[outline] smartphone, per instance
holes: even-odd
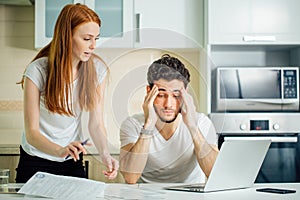
[[[259,188],[261,189],[256,189],[256,191],[260,192],[264,192],[273,193],[282,194],[295,193],[296,191],[297,190],[286,189],[270,188]]]

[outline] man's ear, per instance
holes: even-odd
[[[189,87],[188,85],[185,89],[188,93],[189,90]]]
[[[147,84],[146,89],[146,90],[148,94],[151,90],[151,87],[148,85]]]

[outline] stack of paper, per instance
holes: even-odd
[[[34,196],[53,198],[68,199],[91,199],[104,196],[105,183],[97,181],[81,178],[67,176],[63,176],[55,175],[43,172],[38,172],[30,178],[23,186],[18,192],[19,193]]]

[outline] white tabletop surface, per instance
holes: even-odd
[[[181,199],[190,200],[244,200],[285,200],[300,200],[300,183],[281,183],[276,184],[272,184],[255,184],[252,188],[244,189],[232,190],[215,192],[205,193],[183,192],[165,190],[163,187],[175,184],[137,184],[133,185],[123,184],[107,184],[105,191],[105,196],[102,198],[96,198],[100,200],[103,199],[109,200],[122,199],[147,199],[156,200],[160,199],[175,200],[183,200]],[[288,194],[276,194],[270,193],[256,192],[256,188],[266,188],[264,187],[273,188],[279,188],[292,189],[296,190],[296,193]],[[27,199],[45,200],[45,198],[29,198],[22,195],[16,194],[0,194],[0,199],[10,200]]]

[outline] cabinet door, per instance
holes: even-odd
[[[9,182],[11,183],[15,183],[16,174],[16,170],[19,160],[19,155],[15,154],[6,154],[4,155],[0,155],[0,168],[3,169],[9,169],[10,171],[10,177]]]
[[[106,47],[132,47],[133,43],[132,34],[128,34],[128,31],[132,29],[133,19],[132,21],[133,4],[133,0],[65,0],[39,0],[35,2],[35,48],[41,48],[46,45],[52,40],[55,23],[59,14],[61,10],[66,4],[79,3],[85,4],[98,13],[102,21],[102,26],[100,30],[100,38],[98,43],[97,41],[97,46]]]
[[[84,0],[39,0],[35,2],[35,48],[41,48],[48,44],[51,41],[53,34],[55,23],[60,12],[63,7],[68,4],[79,3],[84,3]]]
[[[100,39],[96,46],[105,47],[133,47],[133,36],[132,32],[133,24],[133,0],[85,0],[85,4],[89,7],[93,9],[99,16],[101,20]]]
[[[136,28],[135,41],[135,47],[159,47],[182,48],[190,48],[188,47],[196,48],[202,45],[203,27],[203,0],[150,0],[134,0],[135,24]]]
[[[84,162],[87,161],[89,165],[84,167],[88,168],[88,178],[92,180],[99,181],[107,183],[125,183],[125,181],[121,173],[119,172],[116,178],[111,180],[105,177],[102,172],[103,170],[107,170],[106,166],[101,163],[100,160],[99,156],[95,154],[86,154],[88,155],[84,155]],[[114,158],[118,160],[119,159],[119,155],[112,155]]]
[[[207,0],[208,10],[208,43],[211,44],[285,44],[300,44],[300,21],[297,20],[300,16],[299,10],[300,6],[300,0],[221,0]]]

